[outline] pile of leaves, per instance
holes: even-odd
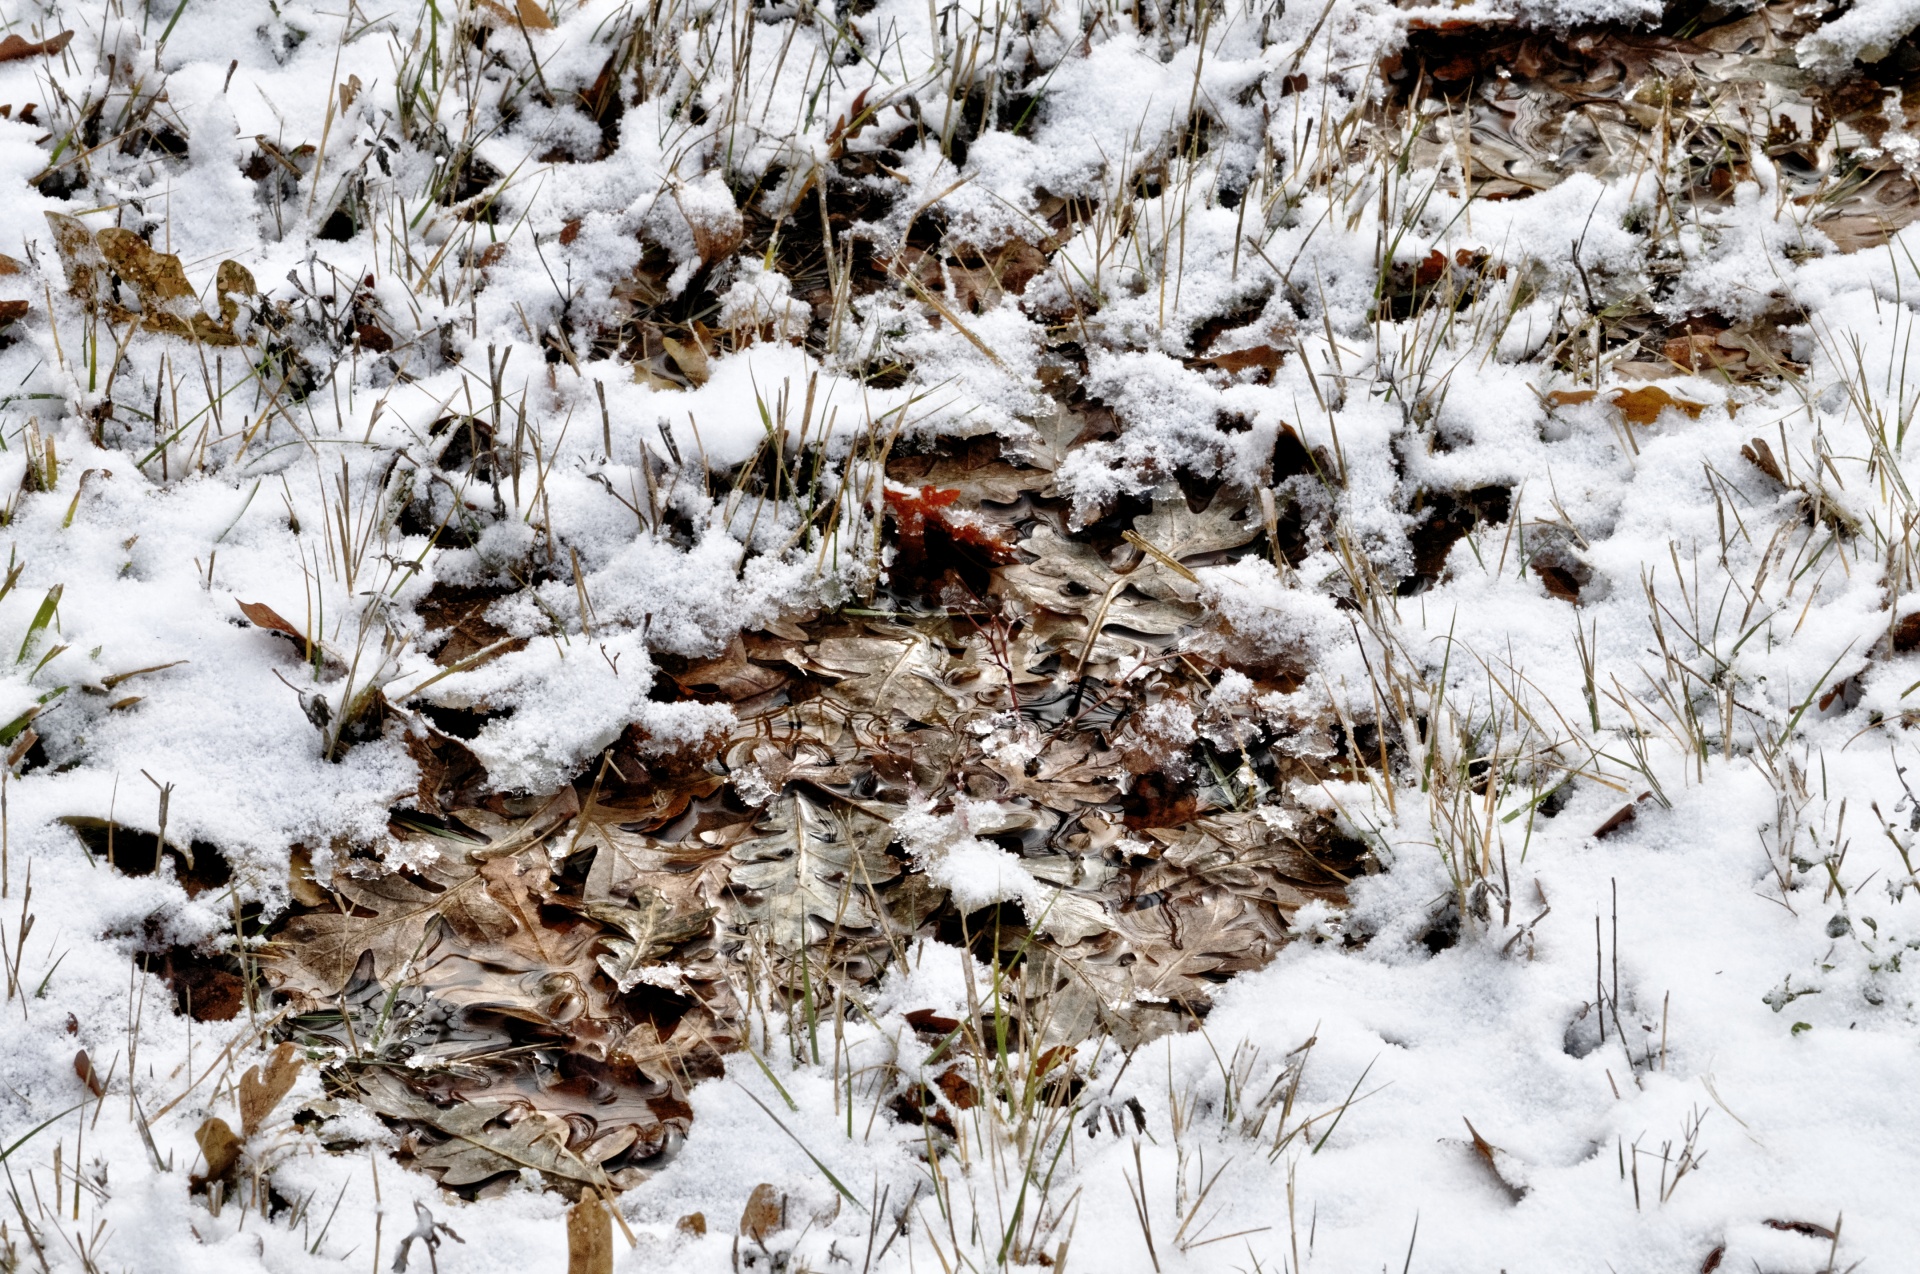
[[[746,1039],[748,1015],[777,1009],[796,1022],[860,997],[924,935],[964,945],[1002,975],[1009,1046],[1037,1050],[1104,1036],[1128,1045],[1200,1022],[1217,983],[1271,959],[1301,904],[1340,900],[1345,882],[1371,865],[1362,848],[1286,797],[1289,779],[1327,773],[1344,747],[1328,730],[1276,723],[1257,699],[1302,684],[1303,653],[1260,654],[1202,607],[1199,568],[1272,549],[1258,513],[1225,493],[1191,500],[1177,490],[1072,531],[1044,441],[1016,454],[983,440],[895,460],[886,493],[892,562],[886,583],[865,603],[743,634],[717,659],[671,661],[657,694],[731,705],[737,724],[698,747],[663,756],[632,732],[572,787],[534,798],[483,797],[483,773],[453,734],[429,730],[421,808],[395,812],[387,863],[353,857],[325,881],[295,872],[296,905],[275,928],[265,974],[293,1006],[292,1036],[330,1057],[329,1084],[403,1127],[411,1160],[463,1191],[527,1167],[564,1186],[629,1187],[689,1124],[685,1092]],[[941,831],[1004,853],[1025,889],[1007,900],[956,901]],[[451,625],[474,624],[473,605],[433,610]],[[1063,412],[1053,442],[1067,443],[1082,422]]]

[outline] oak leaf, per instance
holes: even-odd
[[[241,1077],[239,1095],[243,1137],[250,1138],[260,1131],[272,1111],[292,1087],[304,1063],[291,1042],[281,1042],[271,1054],[264,1070],[258,1065],[249,1067]]]

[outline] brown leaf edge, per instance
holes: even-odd
[[[1498,1149],[1486,1140],[1463,1115],[1463,1122],[1469,1131],[1473,1149],[1497,1182],[1516,1204],[1528,1193],[1527,1189],[1512,1182],[1501,1172],[1496,1159]]]
[[[0,63],[15,61],[42,55],[55,55],[64,50],[74,37],[74,32],[69,29],[41,42],[32,42],[17,34],[10,34],[0,41]]]
[[[281,1042],[270,1056],[264,1071],[257,1065],[248,1068],[241,1078],[239,1100],[244,1138],[251,1138],[263,1127],[269,1115],[292,1087],[304,1062],[297,1054],[292,1042]]]
[[[567,1212],[568,1260],[568,1274],[612,1274],[614,1253],[611,1221],[608,1207],[594,1190],[587,1188]]]

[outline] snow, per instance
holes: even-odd
[[[1344,480],[1290,484],[1342,528],[1283,572],[1257,556],[1194,572],[1237,650],[1312,670],[1297,691],[1260,694],[1238,673],[1166,734],[1251,719],[1305,756],[1356,722],[1394,730],[1380,685],[1417,699],[1407,753],[1463,768],[1494,726],[1565,741],[1492,802],[1410,772],[1307,785],[1293,795],[1372,847],[1386,871],[1354,882],[1348,907],[1303,906],[1275,963],[1226,985],[1203,1028],[1140,1049],[1077,1044],[1090,1115],[1066,1132],[1049,1206],[1074,1200],[1044,1249],[1090,1269],[1706,1269],[1898,1269],[1920,1243],[1916,993],[1901,960],[1920,950],[1912,733],[1920,658],[1887,638],[1913,590],[1909,349],[1920,304],[1920,230],[1841,256],[1759,161],[1727,205],[1689,213],[1667,310],[1743,319],[1792,308],[1795,378],[1735,387],[1701,374],[1651,382],[1705,410],[1627,427],[1605,397],[1563,405],[1549,347],[1566,298],[1591,285],[1603,306],[1643,288],[1651,183],[1578,174],[1528,199],[1471,205],[1437,187],[1420,213],[1307,188],[1243,216],[1203,192],[1328,157],[1299,139],[1355,113],[1417,14],[1375,1],[1223,11],[1206,44],[1164,48],[1117,9],[1027,5],[1011,16],[885,0],[861,13],[693,4],[658,24],[676,63],[591,162],[601,130],[565,102],[599,75],[615,0],[557,5],[558,27],[523,33],[557,99],[442,122],[509,182],[492,226],[427,210],[434,158],[395,141],[416,18],[267,0],[89,11],[19,2],[8,30],[79,32],[64,57],[0,63],[0,251],[27,264],[0,292],[32,306],[0,357],[0,533],[20,571],[0,605],[1,724],[33,708],[47,761],[5,783],[7,1027],[0,1043],[0,1141],[23,1222],[62,1148],[70,1220],[0,1237],[18,1268],[286,1271],[389,1258],[426,1209],[460,1233],[436,1254],[449,1272],[559,1267],[566,1202],[529,1184],[465,1205],[391,1160],[396,1135],[304,1074],[248,1160],[303,1212],[297,1224],[189,1194],[202,1118],[238,1119],[221,1052],[257,1061],[265,1022],[190,1023],[135,953],[216,940],[241,904],[283,905],[293,845],[319,866],[374,845],[419,780],[400,728],[327,759],[307,701],[436,677],[417,607],[433,586],[511,582],[559,543],[564,567],[487,613],[520,647],[433,683],[422,703],[497,711],[470,744],[500,787],[537,792],[570,780],[631,725],[662,752],[725,727],[725,708],[655,701],[656,656],[712,657],[738,632],[841,602],[864,582],[857,560],[827,569],[792,508],[757,512],[691,474],[745,463],[770,435],[821,440],[842,465],[868,436],[1022,432],[1048,409],[1049,339],[1078,323],[1089,396],[1114,412],[1115,436],[1078,447],[1056,474],[1082,523],[1187,469],[1244,493],[1266,484],[1283,424]],[[856,1108],[824,1070],[773,1050],[693,1090],[694,1132],[659,1174],[623,1197],[617,1269],[727,1270],[754,1259],[734,1220],[760,1181],[789,1194],[791,1267],[904,1269],[999,1259],[1024,1150],[974,1113],[967,1160],[927,1167],[925,1129]],[[891,251],[927,216],[983,251],[1034,234],[1046,199],[1128,199],[1134,230],[1100,217],[1074,227],[1030,289],[954,321],[898,291],[851,298],[843,319],[859,359],[910,363],[911,383],[882,389],[799,343],[817,312],[792,278],[730,246],[713,325],[764,333],[685,390],[637,380],[617,352],[542,346],[563,321],[588,326],[654,244],[679,295],[743,220],[716,155],[773,211],[817,197],[798,183],[860,90],[926,129],[888,181],[906,192],[868,231]],[[44,213],[150,230],[204,297],[225,258],[308,316],[287,345],[328,374],[294,409],[254,393],[245,352],[115,331],[70,297]],[[191,158],[98,160],[113,188],[43,194],[54,88],[80,98],[105,48],[165,90]],[[845,1028],[849,1058],[933,1083],[944,1065],[905,1014],[967,1015],[992,974],[955,948],[924,939]],[[1011,901],[1056,936],[1081,922],[994,834],[996,809],[918,810],[895,829],[927,874],[970,908]],[[1410,223],[1394,261],[1480,251],[1515,263],[1477,302],[1506,325],[1451,344],[1413,322],[1373,322],[1377,245]],[[487,414],[497,357],[508,424],[523,410],[548,450],[518,487],[427,488],[444,417]],[[1403,598],[1365,583],[1411,571],[1409,490],[1512,487],[1512,517],[1457,542],[1432,588]],[[89,855],[63,817],[158,832],[220,847],[234,884],[187,897],[172,871],[127,877]],[[959,117],[947,85],[1030,65],[1048,81],[1027,134],[988,133],[956,167],[937,139]],[[1798,45],[1810,68],[1878,60],[1920,21],[1910,0],[1861,0]],[[325,162],[276,208],[243,171],[261,137],[285,152],[326,138]],[[432,518],[485,517],[470,540],[434,544],[387,503],[389,464],[417,473]],[[1658,7],[1624,1],[1444,11],[1543,24],[1656,19]],[[1236,349],[1270,343],[1286,356],[1266,382],[1198,365],[1200,334],[1232,318]],[[337,358],[317,333],[354,294],[404,348]],[[236,602],[266,604],[353,669],[318,680],[288,641],[243,622]],[[463,269],[496,234],[505,244],[477,293],[425,285],[435,253]],[[1575,610],[1527,564],[1546,545],[1591,573]],[[1249,1130],[1248,1107],[1304,1058],[1290,1122]],[[649,482],[668,474],[680,540],[640,522]],[[347,196],[377,210],[343,243],[314,235]],[[1196,100],[1225,136],[1201,157],[1180,141]],[[115,1066],[103,1101],[84,1101],[72,1053]],[[891,51],[871,66],[836,53],[838,22]],[[145,415],[93,433],[112,380]],[[1741,455],[1765,438],[1798,485],[1784,490]],[[24,489],[46,445],[58,456],[52,490]],[[1505,897],[1465,883],[1483,853]],[[322,1115],[319,1137],[287,1121],[304,1102]]]

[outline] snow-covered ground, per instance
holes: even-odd
[[[1055,488],[1083,523],[1198,472],[1257,509],[1287,435],[1333,472],[1281,491],[1309,532],[1284,570],[1257,555],[1191,572],[1227,631],[1306,670],[1288,693],[1222,676],[1214,695],[1278,738],[1307,720],[1346,740],[1343,763],[1282,795],[1331,817],[1385,869],[1354,881],[1346,909],[1310,904],[1274,963],[1222,986],[1202,1026],[1138,1046],[1079,1042],[1071,1107],[990,1097],[960,1112],[949,1149],[843,1086],[842,1067],[926,1068],[908,1011],[966,1018],[992,972],[925,936],[846,1021],[832,1068],[762,1045],[693,1090],[686,1143],[618,1201],[614,1268],[1281,1270],[1898,1270],[1920,1246],[1916,993],[1902,958],[1920,950],[1919,806],[1910,789],[1920,640],[1909,449],[1920,232],[1886,209],[1817,223],[1870,174],[1886,188],[1919,156],[1891,69],[1872,136],[1828,122],[1807,163],[1745,151],[1716,186],[1687,166],[1710,132],[1767,135],[1753,108],[1819,133],[1820,85],[1882,59],[1920,20],[1906,0],[1762,19],[1684,91],[1627,57],[1646,152],[1566,166],[1522,197],[1491,198],[1436,98],[1417,148],[1386,104],[1409,32],[1661,21],[1659,4],[1293,5],[494,3],[1,2],[0,159],[0,302],[21,302],[0,347],[0,744],[17,749],[3,790],[0,1269],[386,1268],[423,1217],[453,1228],[433,1257],[448,1272],[560,1267],[569,1202],[532,1179],[466,1204],[390,1157],[397,1135],[305,1070],[249,1138],[222,1204],[193,1188],[209,1116],[241,1128],[242,1076],[272,1045],[271,1005],[194,1023],[150,965],[287,905],[291,854],[322,879],[353,852],[404,859],[387,821],[420,787],[410,706],[491,714],[467,745],[498,790],[541,793],[576,780],[625,732],[664,753],[726,727],[727,709],[661,694],[657,659],[711,657],[738,632],[842,607],[873,582],[881,444],[990,433],[1030,448],[1069,378],[1112,422],[1059,459]],[[777,433],[840,466],[832,510],[739,499],[723,483]],[[71,819],[219,850],[231,880],[124,873],[88,852]],[[437,585],[510,592],[487,616],[505,653],[445,666],[418,608]],[[1669,325],[1709,315],[1708,357],[1621,357],[1615,320],[1644,311]],[[1503,490],[1435,569],[1415,568],[1427,497]],[[630,336],[639,293],[655,313],[697,293],[724,352]],[[1019,287],[919,262],[933,221],[949,247],[1004,264],[1016,243],[1042,260]],[[851,208],[804,279],[757,228],[818,226],[830,193]],[[481,424],[515,459],[449,479],[443,453]],[[763,1182],[783,1201],[743,1239],[742,1212]],[[274,634],[235,603],[268,607],[304,638]],[[1735,54],[1791,70],[1740,79]],[[854,287],[877,257],[892,287]]]

